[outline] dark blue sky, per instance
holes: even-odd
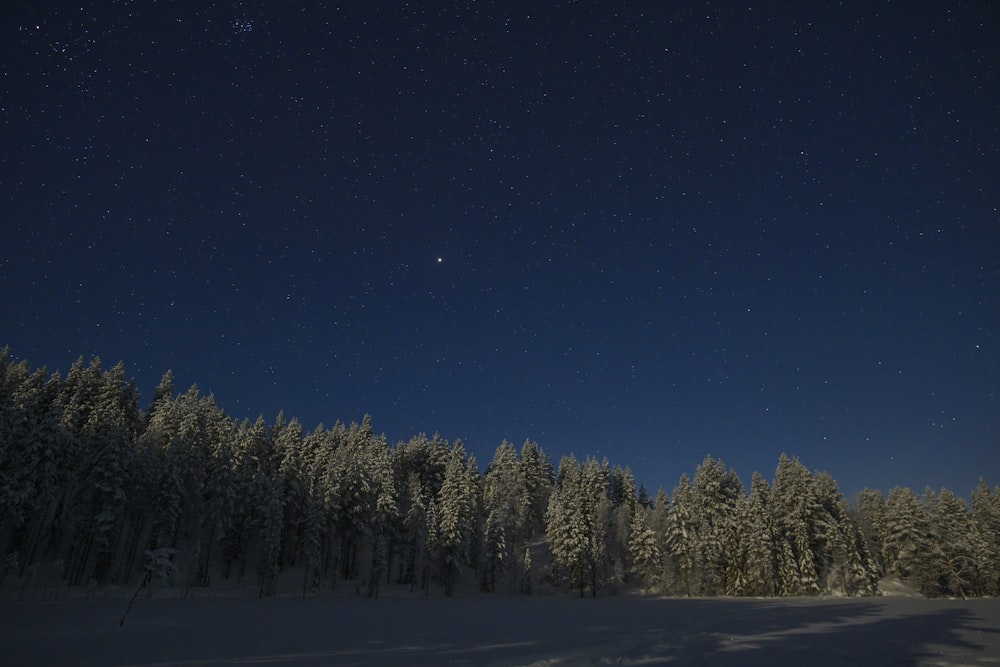
[[[195,382],[235,417],[297,415],[306,427],[371,416],[392,442],[423,431],[463,440],[485,465],[501,440],[535,439],[553,457],[594,454],[633,468],[643,484],[670,488],[710,453],[745,477],[758,468],[770,479],[781,451],[834,475],[848,495],[864,488],[947,486],[964,496],[982,475],[996,485],[1000,474],[1000,16],[988,3],[690,3],[552,2],[282,3],[260,2],[15,2],[0,25],[0,198],[4,241],[0,250],[0,340],[18,358],[64,371],[80,355],[124,362],[148,400],[163,371],[173,369],[179,390]]]

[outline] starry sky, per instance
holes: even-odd
[[[9,4],[0,25],[0,340],[16,358],[64,372],[79,355],[124,363],[148,401],[163,372],[172,368],[179,391],[195,383],[235,418],[297,416],[306,428],[370,416],[391,443],[424,432],[462,440],[485,466],[499,442],[537,441],[556,461],[564,454],[594,455],[631,468],[650,491],[671,488],[709,454],[734,467],[747,484],[754,469],[770,478],[782,451],[831,473],[849,496],[864,488],[945,486],[965,496],[983,474],[992,485],[1000,476],[1000,10],[982,2],[205,2],[20,2]]]

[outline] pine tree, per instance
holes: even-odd
[[[914,583],[924,592],[929,585],[925,560],[930,550],[929,531],[928,520],[920,500],[911,489],[896,486],[890,492],[886,504],[884,554],[887,572]]]
[[[433,555],[428,551],[428,535],[437,533],[437,526],[428,527],[430,505],[436,503],[444,479],[446,463],[451,453],[451,446],[437,434],[431,440],[421,433],[407,441],[398,443],[395,449],[395,473],[398,501],[396,528],[397,542],[400,559],[398,580],[402,583],[416,584],[418,579],[422,588],[426,588],[434,561]]]
[[[1000,594],[1000,486],[992,490],[981,477],[972,495],[973,503],[973,519],[978,538],[976,543],[978,548],[976,556],[980,578],[976,591],[981,595],[995,596]]]
[[[511,444],[505,441],[497,449],[483,479],[483,510],[485,517],[483,532],[483,542],[481,550],[483,589],[494,593],[497,577],[503,574],[511,552],[522,545],[526,535],[530,511],[530,498],[517,453]]]
[[[580,590],[581,598],[584,594],[587,539],[587,529],[580,514],[576,511],[578,504],[573,495],[579,487],[580,466],[574,457],[563,457],[559,465],[558,483],[555,491],[551,494],[546,514],[546,535],[552,555],[557,578],[560,573]]]
[[[929,567],[933,569],[938,591],[950,595],[960,595],[965,599],[968,591],[972,591],[979,576],[977,555],[981,550],[977,542],[980,534],[975,529],[972,513],[966,503],[947,489],[942,488],[935,501],[931,504],[930,529],[935,538],[935,547]]]
[[[425,555],[422,559],[418,561],[421,573],[421,585],[427,594],[429,593],[431,579],[434,575],[434,569],[442,559],[441,552],[441,544],[439,528],[440,524],[440,513],[437,501],[432,496],[427,503],[426,516],[426,536],[424,542],[426,544]]]
[[[401,540],[403,545],[399,579],[400,583],[411,583],[411,588],[421,573],[421,562],[426,559],[427,551],[426,537],[427,533],[427,502],[428,494],[424,491],[419,473],[409,472],[407,490],[400,495],[402,520]]]
[[[86,425],[96,405],[102,382],[100,359],[96,358],[87,366],[81,356],[70,368],[58,399],[62,407],[60,426],[61,441],[56,445],[62,452],[60,484],[63,489],[53,528],[59,539],[55,549],[65,568],[63,573],[70,585],[84,583],[85,570],[89,562],[93,545],[93,531],[88,528],[93,515],[93,490],[89,485],[92,472],[90,444],[86,436]]]
[[[465,468],[465,488],[469,498],[465,518],[467,528],[464,553],[465,557],[465,564],[474,568],[479,567],[481,541],[479,537],[483,531],[483,497],[482,478],[476,458],[474,454],[469,454]]]
[[[648,516],[648,524],[653,531],[656,541],[656,545],[661,555],[661,559],[657,567],[656,578],[660,590],[665,593],[675,592],[677,585],[677,573],[669,554],[668,536],[670,524],[670,500],[665,490],[659,486],[656,496],[652,502]]]
[[[637,503],[641,506],[647,509],[653,509],[654,501],[649,496],[648,491],[644,485],[640,484],[637,493]]]
[[[738,556],[739,540],[736,513],[740,498],[746,494],[735,471],[727,470],[723,462],[708,456],[698,468],[693,482],[692,513],[700,545],[701,563],[701,593],[706,595],[731,594],[739,587],[730,581],[743,579],[745,574],[738,571],[740,560]]]
[[[201,398],[197,386],[192,386],[188,391],[170,402],[159,404],[142,437],[142,446],[155,452],[158,475],[157,486],[156,513],[153,518],[152,548],[177,548],[179,539],[189,536],[193,526],[200,525],[206,468],[212,439],[207,432],[209,415],[215,413],[214,401],[209,397]]]
[[[686,474],[682,474],[678,485],[674,490],[668,516],[666,540],[669,553],[677,569],[679,582],[683,593],[689,597],[699,592],[701,580],[700,576],[701,550],[700,536],[698,536],[694,490]]]
[[[801,594],[801,583],[802,579],[799,570],[799,563],[788,536],[780,533],[776,538],[776,585],[778,594],[782,596],[793,596]]]
[[[530,547],[526,545],[522,561],[522,569],[520,581],[520,593],[531,596],[533,587],[532,583],[533,581],[532,559]]]
[[[638,503],[638,497],[634,475],[628,467],[612,466],[608,478],[608,520],[606,528],[608,557],[615,572],[613,579],[616,583],[624,583],[631,572],[636,570],[630,547],[631,526]]]
[[[39,428],[48,411],[45,402],[46,373],[43,369],[31,373],[27,362],[13,364],[6,359],[7,351],[4,347],[3,354],[4,363],[0,368],[4,372],[0,379],[0,531],[0,535],[7,536],[23,527],[30,516],[38,482],[36,470],[46,457],[46,449],[54,444],[45,442]],[[6,553],[16,550],[19,540],[15,538],[13,546],[6,540]]]
[[[608,548],[610,519],[612,510],[611,502],[608,493],[608,488],[610,468],[606,459],[599,465],[595,459],[588,458],[582,466],[581,477],[582,484],[578,496],[582,503],[580,507],[587,532],[586,558],[592,596],[596,598],[599,588],[608,577],[607,568],[611,561]],[[614,578],[616,584],[620,577],[618,572]]]
[[[395,519],[398,511],[392,454],[383,441],[373,443],[371,471],[375,497],[371,521],[372,545],[372,565],[369,583],[369,596],[378,598],[380,581],[389,572],[388,534]]]
[[[328,464],[325,471],[324,490],[325,503],[334,517],[334,531],[338,540],[338,560],[341,576],[345,579],[354,579],[361,573],[358,557],[364,537],[372,531],[378,490],[375,469],[378,452],[384,445],[372,432],[370,417],[366,416],[361,424],[353,424],[345,430],[341,425],[335,425],[332,435],[337,444],[330,452]]]
[[[816,500],[816,509],[811,529],[813,546],[819,579],[824,590],[850,595],[872,595],[876,590],[879,576],[877,566],[874,562],[849,505],[840,492],[835,480],[828,473],[818,472],[813,475],[813,489]]]
[[[274,444],[274,455],[277,460],[277,474],[280,479],[282,502],[284,509],[282,540],[279,561],[290,566],[295,566],[303,552],[309,501],[310,475],[311,464],[308,451],[304,443],[302,426],[295,417],[286,422],[283,413],[279,414],[270,436]]]
[[[261,476],[260,481],[262,502],[258,509],[258,515],[255,520],[260,542],[260,560],[258,568],[258,596],[262,598],[276,595],[278,581],[283,512],[281,487],[278,479]]]
[[[269,485],[265,485],[261,470],[268,457],[267,426],[261,415],[252,424],[245,420],[236,431],[232,453],[235,495],[230,525],[223,539],[223,575],[228,579],[232,572],[232,566],[239,562],[236,579],[241,582],[246,573],[246,567],[262,527],[268,527],[270,520],[270,512],[273,508],[273,502],[268,493],[271,489]]]
[[[748,569],[746,594],[758,596],[772,596],[777,593],[776,582],[777,560],[776,562],[774,529],[770,505],[770,487],[762,475],[755,471],[752,478],[751,491],[748,502],[744,536]]]
[[[822,509],[817,499],[811,474],[797,459],[791,459],[782,453],[777,467],[772,492],[772,514],[778,545],[780,589],[785,595],[814,595],[820,591],[817,564],[817,554],[814,549]]]
[[[303,523],[300,551],[300,561],[304,569],[303,590],[303,598],[308,593],[315,593],[319,590],[323,574],[321,566],[326,524],[321,485],[321,478],[314,469],[308,478],[305,515]]]
[[[226,539],[235,522],[236,507],[238,490],[234,456],[234,450],[238,431],[232,423],[227,421],[225,429],[221,431],[210,445],[208,458],[206,464],[201,532],[204,538],[204,547],[201,562],[197,563],[193,584],[206,586],[210,584],[210,570],[213,556],[217,544]]]
[[[93,547],[92,561],[83,563],[82,580],[94,579],[97,584],[104,584],[118,546],[118,536],[123,526],[127,501],[128,478],[135,449],[136,428],[139,420],[137,401],[125,379],[124,365],[119,363],[103,375],[100,389],[94,407],[84,426],[84,439],[88,454],[89,484],[93,493],[91,500],[93,515],[91,526]]]
[[[447,464],[438,502],[439,519],[437,540],[441,553],[441,571],[447,597],[452,595],[454,581],[461,565],[468,562],[468,542],[474,533],[469,521],[474,511],[474,489],[469,487],[464,448],[460,442],[456,442]]]
[[[495,592],[497,575],[503,573],[508,557],[508,550],[504,524],[497,510],[489,510],[484,523],[481,552],[482,561],[481,566],[481,574],[482,578],[481,587],[484,592]]]
[[[878,576],[882,578],[886,573],[885,547],[886,533],[886,500],[880,491],[865,488],[858,496],[856,520],[863,540],[875,563]]]
[[[555,476],[552,464],[549,458],[536,442],[525,440],[520,451],[519,464],[524,485],[524,495],[523,506],[527,508],[526,522],[524,528],[524,535],[529,536],[545,532],[545,516],[555,480]]]
[[[734,535],[730,539],[730,544],[727,550],[728,555],[725,567],[725,595],[744,596],[751,595],[754,588],[755,565],[752,561],[751,550],[753,542],[747,531],[752,527],[752,517],[750,499],[746,494],[741,494],[736,501],[733,526]]]
[[[21,574],[35,561],[50,557],[52,529],[62,496],[63,456],[59,445],[63,438],[60,426],[62,410],[59,400],[63,383],[58,374],[50,376],[44,368],[29,373],[27,362],[15,364],[10,361],[8,349],[0,350],[0,544],[11,565]]]
[[[852,555],[849,564],[848,581],[854,595],[865,596],[877,595],[879,591],[879,581],[882,576],[882,571],[876,558],[863,536],[855,518],[845,523],[843,530],[848,533],[847,540],[847,549]],[[842,500],[845,515],[850,515],[850,504]]]
[[[64,414],[65,423],[71,428],[76,445],[77,481],[80,485],[75,495],[73,506],[74,528],[67,558],[67,579],[71,585],[103,583],[110,569],[123,516],[129,459],[133,451],[134,426],[139,418],[125,414],[126,407],[137,409],[125,396],[127,385],[121,363],[106,372],[102,372],[99,359],[95,358],[81,375],[70,402],[71,410]]]
[[[662,565],[662,557],[655,533],[649,526],[647,522],[648,509],[638,504],[632,518],[630,529],[629,550],[641,580],[648,589],[656,586]]]
[[[606,563],[606,531],[608,504],[606,473],[594,459],[588,459],[581,465],[572,455],[561,459],[558,471],[556,488],[551,496],[546,517],[546,532],[555,566],[583,596],[588,585],[595,597]]]
[[[148,410],[146,423],[147,425],[152,418],[161,408],[165,404],[171,403],[174,399],[174,378],[171,370],[167,370],[162,376],[158,386],[154,389],[154,393]]]

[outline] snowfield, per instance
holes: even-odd
[[[382,598],[244,599],[239,598],[138,599],[123,627],[117,626],[127,600],[122,598],[49,602],[0,602],[0,663],[7,665],[195,666],[220,665],[505,665],[544,666],[621,664],[628,665],[984,665],[1000,662],[1000,600],[932,600],[897,597],[857,599],[669,599],[625,597],[590,598],[565,597]]]

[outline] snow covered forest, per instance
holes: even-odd
[[[24,590],[48,586],[136,586],[149,574],[152,555],[170,553],[174,586],[195,588],[240,581],[261,596],[313,595],[342,588],[377,597],[383,587],[449,596],[459,580],[486,593],[610,595],[626,589],[681,596],[747,596],[874,595],[883,576],[894,576],[928,596],[994,596],[1000,593],[1000,491],[981,480],[969,503],[949,491],[866,490],[850,503],[828,473],[810,472],[798,459],[781,456],[771,482],[755,473],[749,490],[724,462],[707,457],[691,477],[683,474],[670,493],[661,488],[652,498],[627,468],[591,458],[564,457],[555,466],[536,443],[500,444],[485,468],[460,443],[422,435],[391,445],[369,422],[304,430],[296,419],[236,421],[195,387],[177,393],[167,372],[145,410],[121,363],[105,371],[99,360],[78,360],[63,377],[15,360],[6,348],[0,355],[0,584]]]

